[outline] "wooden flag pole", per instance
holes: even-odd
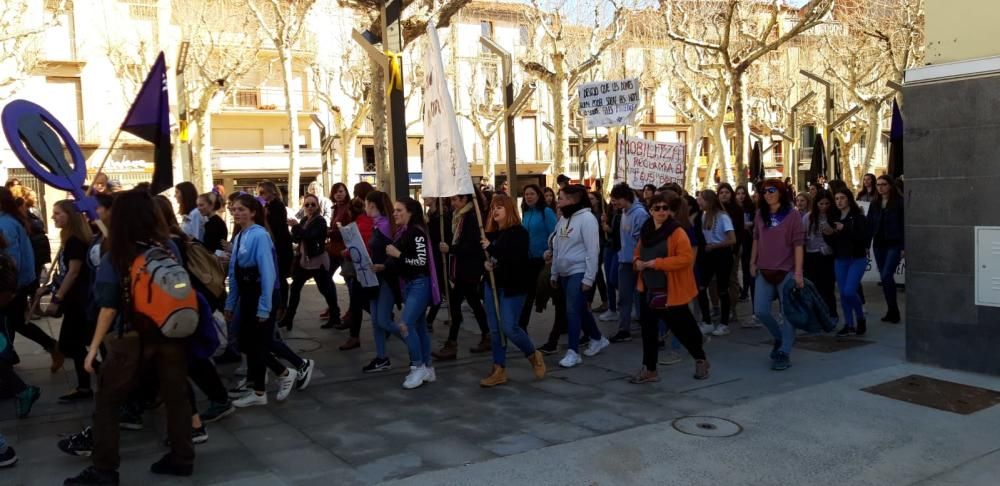
[[[493,270],[489,270],[488,272],[492,294],[495,306],[497,318],[497,331],[500,335],[505,347],[507,344],[506,337],[503,332],[500,305],[495,280],[495,276]],[[480,231],[481,239],[486,239],[482,216],[478,200],[478,193],[474,190],[472,197],[475,211]],[[489,260],[489,253],[484,249],[484,254]]]
[[[445,297],[448,302],[449,325],[453,325],[454,319],[451,308],[450,295],[450,274],[448,268],[448,259],[447,255],[442,253],[442,268],[444,272],[445,293]],[[445,226],[444,209],[441,202],[442,198],[436,196],[435,201],[438,210],[440,221],[440,231],[441,237],[440,241],[450,245],[450,242],[445,242]]]

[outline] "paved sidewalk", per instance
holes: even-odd
[[[534,381],[527,363],[516,350],[509,353],[509,384],[495,389],[480,389],[476,383],[489,372],[490,356],[470,356],[467,349],[479,340],[473,317],[466,315],[458,361],[437,366],[438,381],[413,391],[402,390],[407,350],[397,339],[389,342],[394,369],[386,374],[362,375],[359,369],[373,357],[371,328],[365,319],[361,350],[337,351],[347,333],[319,329],[322,300],[313,286],[307,286],[289,344],[317,362],[318,370],[310,389],[294,393],[286,403],[242,410],[219,423],[209,425],[210,441],[198,447],[194,477],[184,480],[165,480],[147,473],[148,466],[163,454],[165,430],[161,412],[149,413],[145,431],[122,433],[122,484],[369,484],[399,479],[408,484],[509,484],[527,481],[540,484],[908,484],[972,484],[995,476],[1000,406],[963,417],[863,393],[857,389],[918,371],[1000,390],[1000,379],[904,365],[903,326],[877,323],[884,310],[877,286],[868,286],[870,332],[864,345],[830,354],[796,349],[791,370],[770,372],[766,330],[734,328],[733,335],[713,339],[706,349],[713,366],[710,380],[694,381],[692,359],[661,369],[661,382],[644,386],[629,385],[624,379],[640,366],[641,341],[616,345],[577,368],[562,371],[556,364],[561,354],[546,358],[551,372],[544,381]],[[54,445],[62,435],[79,431],[89,420],[92,404],[60,405],[54,400],[74,384],[71,370],[50,375],[47,355],[21,336],[16,341],[24,361],[17,369],[26,382],[42,386],[44,395],[28,420],[14,420],[12,401],[0,411],[0,429],[22,457],[18,467],[0,472],[0,484],[56,484],[89,464],[86,459],[64,456]],[[744,431],[735,437],[708,439],[683,435],[671,428],[671,420],[686,415],[712,415],[739,422]],[[552,309],[533,315],[532,335],[541,345],[552,321]],[[435,341],[443,340],[446,330],[439,321]],[[739,304],[740,316],[748,316],[749,305]],[[610,332],[616,326],[602,322],[602,328]]]

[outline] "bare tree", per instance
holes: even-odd
[[[325,104],[333,119],[333,135],[339,138],[339,156],[341,163],[340,181],[347,181],[350,160],[357,137],[371,112],[371,97],[372,87],[370,61],[362,57],[363,53],[356,49],[345,49],[338,57],[313,65],[313,82],[316,87],[319,100]]]
[[[553,151],[555,172],[562,174],[568,172],[571,104],[578,84],[582,79],[583,74],[595,67],[603,54],[620,37],[626,22],[625,9],[613,0],[599,1],[593,8],[593,26],[573,26],[565,19],[574,12],[567,13],[565,4],[547,11],[537,0],[532,0],[532,8],[525,13],[531,29],[543,32],[538,41],[538,48],[534,50],[534,59],[521,59],[520,64],[523,70],[546,85],[552,104],[552,122],[554,134],[554,144]],[[602,24],[607,9],[611,9],[611,18],[606,24]]]
[[[41,37],[50,27],[58,25],[58,16],[66,10],[66,0],[61,0],[45,2],[45,9],[39,14],[32,9],[40,2],[28,0],[0,0],[0,99],[15,92],[20,81],[29,75],[41,60]]]
[[[504,124],[504,107],[501,101],[496,65],[486,63],[481,61],[472,63],[472,78],[461,84],[467,84],[468,109],[459,111],[458,115],[468,120],[472,126],[482,150],[483,158],[483,179],[492,184],[495,179],[495,165],[492,157],[493,141],[496,135]],[[493,76],[488,75],[488,71],[493,71]]]
[[[293,77],[293,50],[299,42],[305,26],[305,20],[316,0],[247,0],[246,4],[257,20],[259,26],[278,52],[285,94],[289,128],[289,168],[287,201],[298,202],[300,177],[298,108],[293,100],[296,94],[292,87]]]
[[[717,58],[709,67],[724,73],[730,85],[732,110],[736,135],[735,152],[735,168],[742,174],[748,145],[749,131],[749,119],[746,115],[747,97],[746,75],[751,66],[768,53],[776,50],[800,34],[822,23],[834,4],[834,0],[811,0],[795,11],[778,0],[767,2],[755,0],[710,0],[695,2],[684,0],[659,0],[668,29],[667,36],[676,41],[711,54]],[[715,27],[701,34],[692,31],[690,27],[710,25]],[[732,182],[731,173],[723,176]]]
[[[172,19],[180,28],[182,41],[188,42],[188,51],[182,86],[178,86],[178,92],[188,100],[187,106],[188,130],[194,151],[189,170],[193,181],[201,188],[211,188],[213,180],[211,130],[211,114],[217,110],[219,102],[235,90],[239,81],[258,65],[258,56],[261,46],[261,39],[253,15],[243,0],[172,0]]]

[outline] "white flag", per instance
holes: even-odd
[[[447,197],[464,194],[474,194],[468,163],[458,126],[452,100],[447,85],[436,27],[433,22],[429,22],[427,28],[429,43],[427,51],[424,91],[424,112],[423,116],[424,138],[424,159],[421,195],[429,197]]]

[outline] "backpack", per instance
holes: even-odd
[[[192,335],[199,325],[199,313],[197,296],[188,273],[175,257],[164,248],[159,246],[150,246],[134,260],[125,279],[125,308],[133,312],[132,320],[140,328],[157,328],[162,335],[171,338],[183,338]]]
[[[226,289],[225,280],[227,275],[218,259],[202,244],[194,240],[189,240],[183,243],[184,259],[184,267],[192,278],[201,284],[209,299],[220,299],[224,294]]]

